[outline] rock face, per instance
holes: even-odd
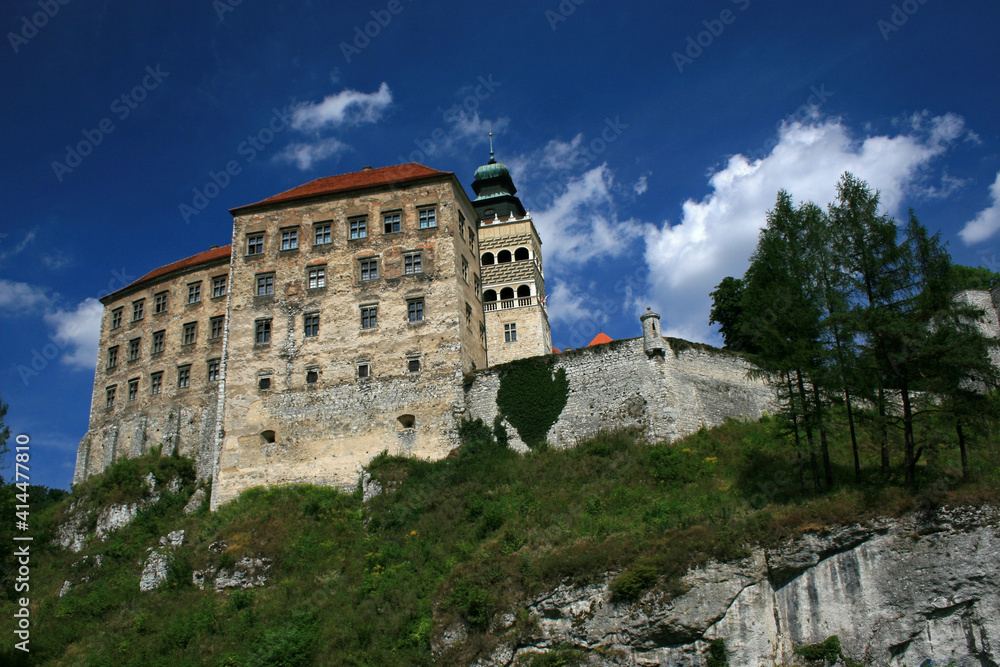
[[[688,591],[672,599],[654,590],[633,604],[612,603],[608,585],[615,575],[609,574],[599,583],[584,587],[563,586],[528,602],[527,609],[538,624],[533,636],[519,641],[504,640],[483,664],[511,665],[526,655],[567,644],[606,653],[601,664],[703,666],[709,641],[724,639],[731,667],[803,664],[792,648],[839,636],[845,656],[866,665],[970,665],[996,667],[1000,662],[1000,514],[997,508],[961,508],[809,534],[773,550],[756,549],[750,558],[734,563],[713,563],[686,574]]]
[[[184,544],[185,530],[176,530],[159,539],[159,547],[155,549],[151,548],[140,577],[139,586],[141,591],[150,592],[160,587],[168,578],[169,567],[173,560],[173,551]]]

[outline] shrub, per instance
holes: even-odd
[[[636,599],[656,582],[658,575],[656,568],[648,562],[640,559],[613,580],[609,587],[615,600],[622,601],[632,601]]]
[[[801,656],[808,661],[823,661],[825,665],[828,662],[832,664],[836,662],[840,656],[841,652],[841,644],[838,636],[834,635],[829,637],[821,643],[806,645],[799,647],[794,647],[794,653]]]
[[[706,659],[706,667],[727,667],[729,666],[724,639],[718,638],[711,641],[708,648]]]

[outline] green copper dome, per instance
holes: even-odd
[[[474,181],[481,181],[503,177],[510,177],[508,169],[504,164],[495,162],[492,158],[489,163],[478,167],[474,173]]]

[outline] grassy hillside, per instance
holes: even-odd
[[[480,424],[466,425],[467,442],[454,457],[433,463],[381,455],[369,468],[385,491],[365,505],[360,494],[310,486],[250,490],[214,514],[204,509],[186,517],[181,510],[195,485],[189,460],[152,456],[121,463],[33,517],[38,557],[32,561],[32,626],[30,662],[4,642],[0,664],[107,666],[423,665],[432,664],[431,641],[457,619],[472,629],[466,644],[437,659],[442,664],[460,664],[496,643],[489,629],[501,613],[514,612],[516,620],[507,633],[530,632],[531,624],[519,602],[568,578],[582,583],[608,570],[621,572],[612,586],[615,596],[628,601],[656,583],[668,591],[680,591],[679,578],[692,563],[743,556],[752,544],[766,544],[801,532],[934,504],[996,502],[1000,479],[1000,458],[994,438],[973,442],[973,479],[961,482],[957,453],[945,445],[923,459],[919,484],[911,491],[875,475],[855,486],[851,469],[844,467],[833,490],[821,496],[802,495],[795,454],[777,422],[729,423],[668,446],[643,444],[631,433],[608,433],[565,451],[540,450],[521,456],[493,443],[489,429]],[[92,503],[129,501],[142,493],[136,481],[152,470],[160,487],[177,477],[183,487],[142,511],[132,524],[77,554],[45,544],[74,501],[87,497]],[[191,572],[208,566],[229,567],[244,555],[273,559],[270,583],[259,589],[221,593],[200,590],[191,584]],[[186,543],[177,550],[166,587],[144,594],[137,587],[143,559],[161,536],[178,529],[186,530]],[[834,461],[849,461],[845,433],[831,433]],[[15,609],[9,576],[0,613],[9,619]],[[558,664],[571,664],[584,653],[567,648]],[[83,579],[63,597],[56,596],[64,581]],[[873,466],[877,455],[862,438],[863,455]],[[210,551],[208,545],[225,540],[227,548]]]

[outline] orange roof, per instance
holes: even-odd
[[[552,352],[555,354],[559,354],[560,352],[560,350],[559,350],[553,346],[551,346]]]
[[[334,176],[320,178],[252,204],[241,206],[230,210],[234,215],[238,211],[254,207],[365,188],[382,186],[436,176],[453,175],[452,172],[445,172],[433,169],[417,163],[409,163],[400,165],[363,170]]]
[[[148,273],[142,277],[126,286],[100,299],[102,303],[106,304],[113,300],[120,293],[126,290],[132,290],[142,284],[155,281],[157,279],[172,273],[214,262],[224,258],[228,260],[231,254],[231,244],[212,249],[158,268]]]
[[[588,347],[606,343],[613,342],[613,339],[601,332],[588,344]]]

